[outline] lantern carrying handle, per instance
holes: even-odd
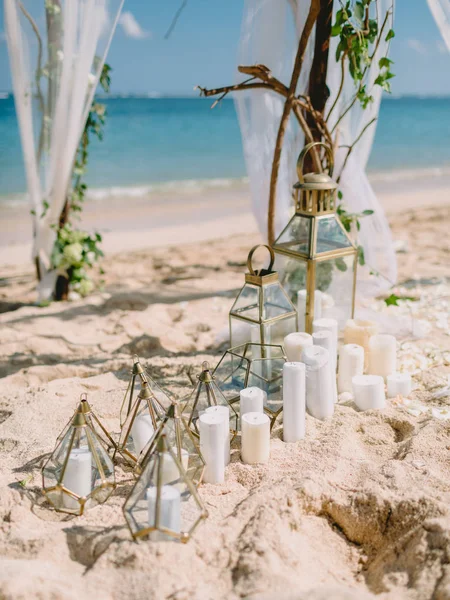
[[[248,255],[247,263],[247,267],[249,271],[250,275],[257,275],[257,273],[254,269],[252,263],[253,256],[256,250],[262,247],[266,248],[270,254],[270,262],[267,271],[271,273],[274,263],[275,256],[273,249],[268,245],[263,244],[259,244],[254,246],[250,251]]]
[[[298,158],[297,163],[297,173],[300,184],[304,182],[304,175],[303,170],[305,157],[313,147],[321,146],[325,148],[328,159],[328,173],[331,178],[332,176],[334,167],[334,163],[333,154],[331,149],[329,145],[323,142],[313,142],[306,145],[302,150]]]

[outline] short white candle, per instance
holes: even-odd
[[[148,413],[144,413],[142,414],[138,414],[134,420],[131,427],[131,434],[137,458],[138,457],[147,444],[154,432],[152,420]]]
[[[223,414],[215,413],[205,413],[199,417],[200,449],[206,464],[203,479],[204,483],[223,483],[225,476],[225,468],[224,435],[223,430],[225,418]]]
[[[86,497],[92,492],[92,454],[87,446],[80,448],[73,448],[70,452],[69,458],[66,467],[63,480],[63,486],[68,490],[81,497]],[[81,506],[76,499],[64,494],[63,499],[65,507],[71,509],[77,509]]]
[[[240,413],[241,417],[245,414],[251,412],[263,412],[264,402],[264,395],[263,390],[255,386],[251,386],[240,391]]]
[[[362,346],[355,344],[345,344],[340,348],[339,355],[338,382],[338,390],[340,394],[344,392],[352,393],[352,378],[356,375],[362,375],[364,371],[364,349]]]
[[[223,429],[224,449],[225,465],[228,465],[230,462],[230,408],[227,406],[221,405],[219,406],[211,406],[206,409],[205,413],[212,414],[216,414],[220,415],[223,419]]]
[[[157,496],[157,486],[147,488],[148,515],[148,523],[149,527],[156,527],[169,530],[179,534],[181,530],[181,496],[180,492],[175,486],[163,485],[160,489],[159,516],[159,522],[156,514]],[[152,532],[149,537],[155,541],[159,539],[164,539],[159,532]]]
[[[336,374],[337,366],[338,333],[338,322],[336,319],[328,318],[322,318],[320,319],[315,319],[313,322],[313,331],[314,333],[322,331],[329,331],[331,335],[332,339],[332,350],[330,350],[330,359],[334,373]]]
[[[164,485],[175,481],[180,478],[180,472],[177,465],[174,460],[172,455],[168,452],[165,452],[161,454],[162,460],[161,482],[163,486]],[[181,464],[185,471],[187,470],[188,466],[189,457],[189,453],[185,449],[181,449]],[[177,449],[173,446],[172,451],[174,455],[178,457],[177,453]],[[155,472],[155,479],[154,483],[156,484],[157,472]]]
[[[241,425],[241,456],[243,463],[248,464],[267,463],[270,455],[270,420],[266,414],[258,412],[251,412],[242,416]]]
[[[334,356],[335,348],[335,341],[332,332],[326,329],[317,331],[312,334],[313,340],[313,344],[325,348],[328,352],[330,357]],[[335,366],[331,360],[329,362],[329,366],[331,374],[331,379],[333,391],[333,397],[335,404],[337,401],[337,392],[336,375]]]
[[[400,395],[406,398],[409,396],[412,390],[412,381],[410,373],[394,373],[387,376],[387,394],[388,398],[393,398]]]
[[[299,332],[304,332],[306,328],[305,322],[306,308],[307,290],[299,290],[297,294],[298,329]],[[314,295],[314,319],[322,318],[322,292],[319,290],[315,290]]]
[[[288,334],[284,339],[284,343],[283,344],[287,359],[291,362],[302,362],[302,353],[304,348],[313,345],[313,340],[311,335],[307,333],[303,332],[296,332]]]
[[[305,364],[298,362],[286,362],[283,366],[283,440],[289,443],[304,439],[305,435],[305,413],[306,409],[305,386]]]
[[[396,372],[396,339],[393,335],[378,334],[371,337],[369,341],[369,373],[375,375],[379,375],[386,379],[387,376],[395,372]]]
[[[308,347],[303,350],[302,359],[306,366],[306,406],[310,414],[317,419],[323,420],[332,416],[334,412],[334,398],[330,366],[329,365],[329,354],[327,350],[319,346]]]
[[[384,382],[383,377],[376,375],[355,375],[352,379],[352,386],[355,405],[362,411],[373,409],[383,409],[385,406],[385,401]]]
[[[365,370],[367,370],[369,362],[369,338],[377,334],[379,330],[378,324],[374,321],[368,320],[351,319],[346,322],[344,330],[344,344],[355,344],[363,347],[365,354]]]

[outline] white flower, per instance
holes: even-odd
[[[94,263],[96,259],[96,255],[94,251],[93,253],[92,251],[87,253],[87,261],[91,264],[93,264]]]
[[[69,265],[73,265],[77,264],[81,262],[83,250],[82,245],[78,243],[74,243],[68,245],[64,247],[63,252],[64,257],[69,264]]]
[[[59,50],[58,49],[56,53],[57,59],[61,62],[62,62],[64,58],[64,54],[63,51]]]
[[[78,290],[81,295],[84,296],[88,295],[93,289],[94,287],[93,282],[89,279],[83,279],[79,284]]]
[[[90,73],[88,75],[88,85],[91,86],[95,85],[96,81],[96,76],[94,74]]]

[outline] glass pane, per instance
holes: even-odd
[[[270,324],[264,325],[265,343],[270,344],[278,344],[283,345],[284,339],[288,334],[297,331],[296,324],[296,319],[295,314],[278,320]]]
[[[217,366],[214,371],[214,375],[216,379],[217,383],[228,402],[233,402],[239,399],[240,390],[247,386],[245,385],[249,363],[249,360],[242,356],[245,346],[234,349],[234,353],[226,352]]]
[[[335,215],[330,215],[328,217],[317,219],[317,235],[316,254],[330,251],[338,249],[351,247],[351,243],[340,224],[339,224]]]
[[[246,284],[240,292],[230,312],[239,315],[248,319],[252,319],[259,322],[259,287],[248,284]]]
[[[333,318],[337,320],[339,324],[339,328],[344,328],[346,320],[351,318],[354,280],[354,267],[356,259],[356,255],[350,255],[327,261],[320,262],[316,264],[316,297],[319,296],[320,300],[318,304],[319,310],[314,309],[314,318]]]
[[[263,320],[267,320],[295,311],[295,307],[291,302],[287,294],[278,282],[272,284],[263,286],[262,288],[263,298]]]
[[[265,394],[264,408],[274,413],[278,412],[282,407],[282,397],[281,393],[282,385],[282,371],[285,360],[280,357],[281,351],[276,348],[265,349],[264,356],[259,359],[255,358],[251,364],[247,387],[254,386],[259,387]]]
[[[260,336],[260,326],[261,325],[247,322],[232,316],[230,316],[230,324],[231,332],[230,344],[231,348],[245,344],[249,342],[257,343],[261,343]]]
[[[298,259],[294,259],[281,254],[276,254],[275,259],[275,269],[278,271],[280,282],[294,306],[297,306],[297,294],[299,290],[303,290],[306,288],[307,272],[307,264],[306,260]]]
[[[311,219],[300,215],[295,214],[285,229],[280,235],[273,245],[274,251],[277,248],[282,248],[294,252],[309,255],[311,223]]]

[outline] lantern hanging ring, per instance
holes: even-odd
[[[299,156],[297,162],[297,172],[298,178],[300,183],[304,183],[304,175],[303,170],[305,157],[313,147],[321,146],[325,148],[328,160],[328,173],[331,178],[332,176],[334,167],[334,163],[333,154],[330,146],[323,142],[312,142],[304,147]]]
[[[270,254],[270,262],[268,267],[265,271],[269,273],[272,272],[275,256],[273,250],[270,246],[264,244],[260,244],[254,246],[250,251],[248,255],[247,262],[247,267],[250,275],[254,276],[258,275],[260,271],[254,269],[252,263],[253,256],[256,250],[262,247],[266,248]],[[264,269],[260,270],[264,272]]]

